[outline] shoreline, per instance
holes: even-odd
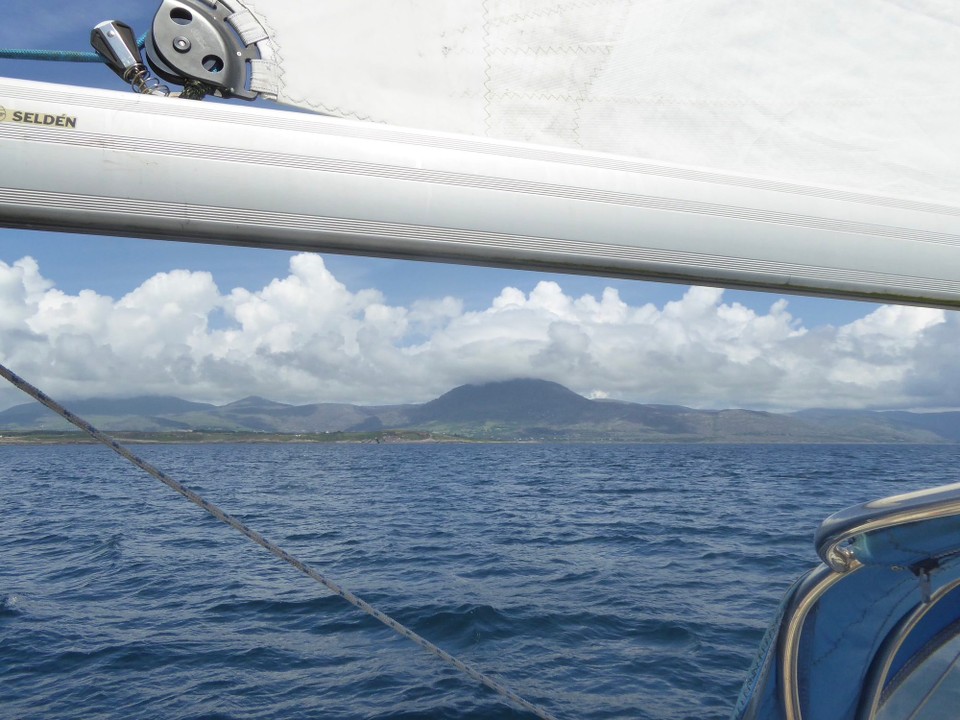
[[[291,434],[279,433],[223,432],[218,431],[160,432],[104,431],[112,438],[127,444],[227,444],[232,443],[255,444],[326,444],[347,443],[370,444],[427,443],[468,443],[476,441],[465,438],[438,435],[422,432],[347,433],[343,432]],[[101,444],[96,440],[80,431],[45,432],[41,431],[7,432],[0,434],[0,445],[60,445]]]
[[[822,445],[881,445],[900,446],[953,445],[948,442],[894,442],[801,440],[746,438],[717,439],[703,438],[600,439],[578,438],[483,438],[436,434],[424,431],[340,432],[290,434],[218,431],[157,432],[116,431],[104,433],[123,444],[136,445],[179,444],[183,445],[224,444],[372,444],[573,444],[612,445],[792,445],[799,446]],[[90,445],[102,443],[80,431],[25,431],[0,433],[0,446]]]

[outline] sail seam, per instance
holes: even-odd
[[[547,55],[567,55],[574,54],[578,55],[587,54],[610,55],[614,48],[610,45],[599,46],[595,45],[572,44],[570,45],[550,45],[519,47],[510,48],[504,47],[493,47],[492,52],[499,55],[524,55],[528,56]]]
[[[273,41],[273,33],[265,27],[261,17],[254,13],[237,0],[203,0],[214,7],[219,3],[231,14],[226,17],[226,21],[238,35],[246,47],[255,47],[260,57],[249,60],[249,89],[269,99],[277,100],[280,90],[280,82],[283,72],[278,54]]]
[[[604,48],[604,56],[601,62],[597,63],[586,82],[582,85],[574,102],[572,126],[572,137],[578,147],[583,147],[581,132],[582,113],[584,108],[584,103],[593,98],[593,86],[600,76],[606,69],[615,43],[619,41],[626,26],[626,21],[629,14],[629,6],[624,4],[621,8],[620,21],[614,24],[617,29],[616,37]]]
[[[484,64],[484,74],[482,86],[484,90],[484,104],[483,108],[484,122],[484,136],[490,136],[492,128],[491,98],[492,88],[492,72],[490,30],[490,13],[488,0],[483,0],[481,4],[483,41],[482,41]]]
[[[540,19],[558,15],[571,10],[593,8],[608,5],[617,4],[623,0],[580,0],[576,2],[562,3],[556,3],[548,9],[538,9],[525,13],[518,13],[493,19],[490,25],[507,25],[531,19]]]

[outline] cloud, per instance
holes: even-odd
[[[559,283],[542,281],[529,293],[504,287],[483,310],[467,312],[457,298],[424,298],[407,307],[390,306],[377,289],[350,290],[330,272],[319,255],[303,254],[291,258],[288,274],[259,289],[219,290],[211,273],[180,270],[155,275],[132,292],[116,300],[87,289],[73,296],[56,289],[29,256],[9,265],[0,262],[0,360],[57,398],[167,394],[220,403],[255,394],[297,404],[321,401],[375,403],[422,402],[463,383],[533,376],[556,381],[588,396],[712,408],[895,407],[960,406],[958,368],[960,327],[957,315],[929,309],[883,306],[845,326],[808,328],[790,314],[787,301],[777,299],[765,313],[725,301],[721,290],[693,286],[681,299],[664,305],[629,306],[609,287],[600,297],[567,295]],[[0,398],[4,407],[24,399],[6,389]]]

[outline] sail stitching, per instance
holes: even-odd
[[[544,55],[567,55],[572,54],[581,55],[585,54],[610,55],[613,51],[613,45],[606,45],[600,46],[578,43],[566,45],[555,44],[519,47],[495,47],[490,51],[499,55],[525,55],[529,56]]]
[[[525,13],[518,13],[493,19],[490,24],[494,26],[512,24],[532,19],[541,19],[561,14],[572,10],[593,8],[620,3],[624,0],[580,0],[576,2],[557,3],[552,7],[545,9],[538,9]]]
[[[613,50],[613,46],[620,38],[624,31],[629,13],[629,5],[622,5],[619,22],[614,24],[618,29],[616,38],[603,48],[605,51],[603,60],[597,63],[585,84],[581,88],[575,101],[572,128],[573,137],[578,147],[583,147],[581,132],[582,113],[586,102],[593,99],[593,87],[600,76],[606,69]]]
[[[226,20],[247,47],[255,47],[259,54],[259,58],[249,60],[250,78],[250,90],[272,100],[277,100],[280,90],[280,83],[283,73],[281,59],[273,41],[273,33],[260,15],[255,14],[247,5],[253,5],[249,2],[244,4],[238,0],[203,0],[213,7],[219,2],[230,14]]]
[[[484,104],[483,108],[484,120],[484,136],[490,136],[492,128],[491,98],[492,88],[492,72],[490,30],[490,13],[488,0],[483,0],[481,7],[483,21],[482,26],[484,69],[483,89]]]

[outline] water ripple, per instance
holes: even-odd
[[[144,446],[149,459],[290,549],[330,576],[480,669],[489,670],[560,717],[718,720],[728,716],[759,641],[789,582],[816,561],[809,538],[822,517],[856,502],[952,480],[958,448],[463,445],[303,446]],[[0,518],[0,707],[5,717],[178,718],[308,718],[416,720],[527,717],[459,676],[159,486],[92,446],[2,447],[0,451]]]

